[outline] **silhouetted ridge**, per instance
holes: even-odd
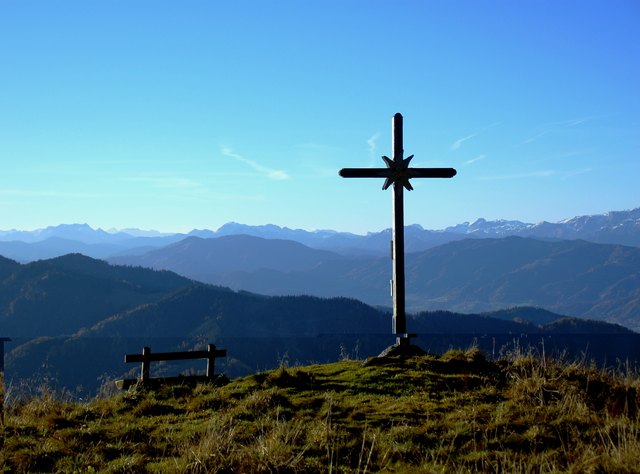
[[[541,331],[538,327],[531,324],[513,321],[509,321],[493,318],[486,315],[474,314],[463,314],[446,311],[434,311],[430,312],[422,312],[415,315],[414,319],[410,324],[413,328],[413,322],[417,322],[421,332],[429,334],[450,334],[454,333],[463,334],[477,334],[494,333],[507,334],[511,333],[518,334],[524,332],[537,333]]]
[[[537,325],[543,325],[558,320],[560,315],[539,307],[521,306],[483,313],[484,314],[489,317],[519,322],[528,322]]]
[[[607,323],[601,321],[587,320],[576,318],[566,317],[552,322],[543,326],[544,330],[551,333],[562,334],[633,334],[634,332],[629,329],[619,325]]]

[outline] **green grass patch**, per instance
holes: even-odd
[[[575,363],[542,360],[522,354],[492,363],[475,349],[451,351],[443,355],[365,365],[358,361],[278,369],[241,378],[224,385],[166,386],[154,390],[138,387],[83,403],[69,402],[44,389],[39,395],[5,406],[5,444],[2,454],[4,467],[16,472],[434,472],[637,472],[640,461],[639,377],[618,375]]]

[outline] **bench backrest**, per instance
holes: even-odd
[[[140,380],[144,382],[149,380],[150,376],[150,362],[155,361],[168,361],[198,359],[207,359],[206,378],[214,378],[215,357],[226,357],[227,353],[225,349],[216,349],[216,345],[209,344],[206,350],[202,350],[178,352],[162,352],[152,353],[150,347],[144,347],[142,354],[129,354],[125,355],[125,363],[142,363]]]

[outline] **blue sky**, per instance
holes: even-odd
[[[391,194],[376,180],[345,180],[336,174],[341,167],[384,166],[380,156],[391,154],[391,118],[396,111],[404,114],[405,155],[414,154],[413,167],[455,167],[459,174],[451,180],[412,180],[415,190],[405,196],[406,221],[435,229],[481,217],[536,222],[638,207],[640,201],[640,3],[636,1],[343,1],[61,1],[0,0],[0,229],[34,229],[62,223],[85,223],[106,229],[133,227],[171,231],[218,227],[230,220],[253,225],[269,223],[310,230],[327,228],[361,233],[391,226]]]

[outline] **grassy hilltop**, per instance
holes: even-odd
[[[154,391],[137,388],[82,403],[61,400],[46,390],[39,396],[5,407],[4,467],[16,472],[441,472],[640,472],[640,378],[617,375],[575,363],[545,361],[521,353],[496,362],[487,361],[477,349],[450,351],[446,354],[364,366],[361,362],[347,360],[331,364],[279,369],[234,380],[225,385],[167,386]]]

